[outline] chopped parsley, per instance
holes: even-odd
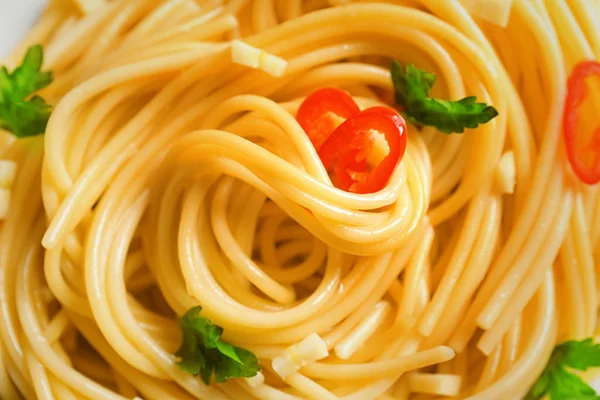
[[[180,359],[177,364],[181,370],[194,375],[200,375],[205,384],[209,386],[214,373],[216,382],[221,383],[233,378],[254,376],[260,371],[261,367],[255,354],[245,349],[232,345],[220,339],[224,329],[214,324],[208,319],[200,316],[202,307],[198,306],[189,310],[180,318],[179,323],[183,336],[183,342],[176,354]]]
[[[466,97],[457,101],[445,100],[429,97],[429,93],[436,80],[435,74],[418,68],[411,64],[403,68],[397,61],[393,61],[391,71],[396,103],[402,107],[404,116],[412,122],[418,125],[433,126],[445,133],[462,133],[465,128],[475,128],[480,124],[486,123],[499,114],[495,108],[484,103],[477,103],[475,96]]]
[[[600,367],[600,344],[594,344],[591,338],[580,341],[567,341],[555,347],[549,361],[541,375],[524,398],[524,400],[537,400],[543,398],[546,394],[550,400],[600,400],[600,395],[571,370],[575,370],[584,371],[591,367]]]
[[[34,93],[48,86],[53,81],[52,72],[41,72],[43,60],[43,48],[39,45],[35,45],[28,50],[20,66],[10,73],[4,65],[0,70],[0,127],[18,137],[27,137],[44,133],[51,113],[51,106],[46,103],[44,99]]]

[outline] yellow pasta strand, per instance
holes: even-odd
[[[0,131],[6,212],[0,226],[0,399],[144,399],[261,400],[342,399],[346,400],[464,398],[479,400],[502,400],[522,397],[539,376],[557,342],[594,336],[597,328],[600,282],[600,188],[578,183],[564,157],[561,128],[568,73],[581,60],[600,59],[600,5],[593,0],[494,1],[498,16],[482,1],[438,0],[81,0],[53,2],[6,62],[12,69],[31,45],[41,43],[45,50],[45,69],[54,71],[55,81],[40,94],[55,106],[44,136],[17,140]],[[348,90],[361,109],[386,103],[393,89],[389,68],[392,59],[430,70],[438,77],[432,93],[437,97],[457,99],[473,95],[498,109],[499,117],[461,135],[444,135],[433,127],[408,126],[407,151],[382,191],[361,195],[337,189],[295,115],[303,99],[318,87],[335,86]],[[176,318],[199,304],[204,315],[223,328],[225,340],[256,353],[262,367],[261,376],[208,385],[176,366],[181,334]],[[272,365],[289,347],[317,337],[321,356],[304,359],[285,374]],[[586,107],[581,118],[598,120]]]

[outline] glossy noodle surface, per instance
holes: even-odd
[[[340,1],[258,0],[203,1],[183,0],[80,1],[84,10],[69,1],[52,1],[36,26],[5,64],[15,68],[31,45],[42,44],[45,69],[53,71],[55,81],[39,93],[54,107],[44,135],[16,140],[2,131],[1,157],[18,164],[8,212],[0,228],[0,399],[162,399],[365,400],[465,398],[484,400],[520,399],[539,377],[557,343],[595,336],[597,320],[600,254],[600,186],[583,184],[571,170],[562,135],[568,76],[579,61],[600,59],[600,4],[594,0],[510,0],[508,23],[479,16],[459,0]],[[462,134],[444,134],[434,127],[407,123],[407,149],[382,190],[362,195],[338,189],[295,115],[305,97],[319,88],[334,86],[348,91],[360,108],[394,105],[390,66],[393,59],[437,74],[432,96],[450,100],[472,96],[495,107],[499,116]],[[177,366],[182,334],[177,318],[201,304],[202,315],[224,329],[223,340],[256,354],[263,370],[255,377],[208,384]],[[232,41],[236,39],[288,62],[281,77],[232,62]],[[324,343],[328,356],[308,359],[283,377],[277,366],[288,347],[306,340],[309,353]],[[597,106],[580,109],[580,121],[598,126]],[[600,85],[589,91],[590,101],[600,104]]]

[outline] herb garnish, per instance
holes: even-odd
[[[550,400],[600,400],[600,396],[578,376],[568,369],[572,369],[584,371],[591,367],[600,367],[600,344],[594,344],[591,338],[580,341],[568,341],[556,346],[546,367],[541,375],[525,397],[524,400],[538,400],[548,394]]]
[[[435,74],[418,68],[411,64],[403,68],[400,63],[394,60],[391,69],[392,80],[394,87],[396,103],[403,107],[403,113],[406,118],[415,124],[433,126],[445,133],[462,133],[465,128],[475,128],[480,124],[486,123],[499,114],[495,108],[484,103],[476,103],[476,96],[466,97],[457,101],[445,100],[429,97],[429,93],[436,80]]]
[[[21,64],[11,73],[4,65],[0,70],[0,128],[4,129],[18,137],[27,137],[44,133],[51,113],[51,108],[42,97],[33,94],[49,85],[53,79],[52,72],[41,72],[43,60],[43,48],[39,45],[35,45],[28,50]]]
[[[233,378],[255,376],[261,369],[256,355],[249,351],[232,345],[220,339],[224,329],[199,315],[203,307],[198,306],[189,310],[180,318],[179,322],[183,335],[183,342],[176,354],[181,359],[177,364],[181,370],[194,375],[200,375],[205,384],[209,385],[214,372],[216,382],[221,383]]]

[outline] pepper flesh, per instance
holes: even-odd
[[[563,120],[563,133],[567,155],[573,170],[580,180],[591,185],[600,182],[600,123],[595,127],[590,139],[586,141],[580,124],[581,112],[584,102],[590,95],[588,80],[593,77],[600,77],[600,63],[596,61],[584,61],[575,66],[569,78],[568,85],[568,91],[566,99]]]
[[[309,95],[303,102],[299,108],[296,117],[297,120],[307,134],[317,151],[333,131],[342,123],[349,118],[359,113],[360,109],[348,92],[341,89],[330,87],[326,87],[318,90]]]
[[[392,174],[397,164],[402,160],[406,147],[406,125],[404,119],[394,111],[386,107],[371,107],[350,118],[336,129],[323,144],[319,151],[319,155],[326,169],[333,169],[338,187],[346,191],[363,194],[376,192],[384,188]],[[367,161],[368,155],[373,149],[372,134],[383,135],[388,147],[388,153],[374,166],[370,166]]]

